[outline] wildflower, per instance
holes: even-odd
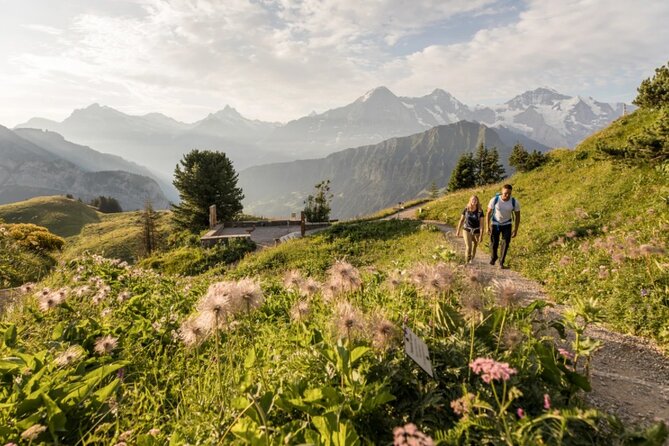
[[[422,287],[425,282],[427,281],[429,272],[429,266],[423,263],[419,263],[413,267],[413,268],[410,272],[410,281],[414,283],[417,287]]]
[[[290,316],[293,321],[303,321],[307,319],[310,313],[310,307],[308,302],[303,300],[298,300],[293,306],[290,311]]]
[[[470,283],[474,284],[478,284],[482,282],[482,278],[481,274],[479,270],[474,268],[467,268],[466,273],[468,279]]]
[[[95,352],[101,355],[110,354],[117,347],[118,343],[118,338],[115,338],[109,335],[96,339],[94,348]]]
[[[123,441],[119,441],[119,442],[114,444],[114,446],[127,446],[127,443]]]
[[[152,328],[156,331],[160,331],[160,330],[162,327],[162,323],[158,321],[154,321],[152,324]]]
[[[101,317],[106,318],[112,315],[112,309],[110,308],[106,308],[102,310],[100,314],[101,314]]]
[[[470,292],[462,295],[460,299],[461,311],[464,318],[470,323],[474,323],[480,319],[482,315],[484,307],[484,302],[482,298],[479,294],[473,293]]]
[[[544,394],[543,396],[544,404],[544,409],[549,410],[550,410],[551,406],[551,400],[549,395],[548,394]]]
[[[300,294],[306,297],[310,297],[317,293],[320,289],[320,285],[317,281],[312,278],[308,278],[303,280],[299,287]]]
[[[510,328],[505,331],[503,338],[504,343],[507,348],[512,349],[521,343],[523,339],[523,335],[518,329]]]
[[[36,297],[39,298],[45,297],[51,294],[51,289],[47,287],[44,287],[42,290],[36,293],[35,294]]]
[[[303,280],[304,280],[298,270],[290,270],[285,274],[284,279],[284,288],[291,290],[298,290]]]
[[[567,238],[572,239],[576,237],[577,236],[577,232],[573,230],[568,232],[565,235]]]
[[[570,352],[567,350],[563,348],[558,348],[558,353],[564,358],[568,360],[573,361],[574,357],[574,355]]]
[[[522,418],[521,419],[525,417],[525,413],[523,409],[522,408],[518,408],[517,410],[517,414],[518,418]]]
[[[133,432],[133,430],[128,430],[123,432],[119,435],[119,436],[118,440],[122,442],[128,441],[132,436]]]
[[[611,255],[611,260],[615,263],[619,264],[623,262],[625,260],[625,256],[623,253],[617,252]]]
[[[348,302],[344,301],[339,303],[336,308],[335,313],[336,314],[335,325],[336,333],[341,337],[346,337],[350,338],[352,333],[356,331],[361,331],[363,327],[361,318],[358,311]]]
[[[153,436],[154,437],[158,436],[160,433],[160,429],[156,428],[153,428],[149,430],[149,435]]]
[[[44,293],[45,288],[42,292],[39,298],[39,309],[45,312],[57,306],[62,303],[65,299],[67,295],[67,288],[62,288],[56,291],[50,293],[44,296]]]
[[[394,438],[393,443],[394,446],[433,446],[434,442],[432,438],[419,431],[413,423],[409,423],[403,427],[397,427],[393,429],[393,434]]]
[[[33,441],[39,437],[39,435],[47,429],[46,426],[39,424],[35,424],[27,429],[20,435],[23,440]]]
[[[508,280],[493,281],[493,287],[494,287],[496,303],[500,306],[506,308],[510,308],[518,304],[521,298],[521,294],[512,280],[506,279]]]
[[[338,283],[333,282],[332,280],[328,280],[324,285],[323,283],[322,292],[323,296],[326,301],[331,301],[335,299],[342,291],[342,290]]]
[[[642,255],[647,256],[653,255],[655,254],[660,255],[664,255],[667,251],[662,247],[650,244],[644,244],[639,247],[639,249]]]
[[[572,262],[572,258],[568,256],[563,256],[560,260],[558,264],[563,267],[565,267],[571,263]]]
[[[608,269],[604,265],[600,265],[598,274],[598,278],[600,279],[604,279],[608,278],[610,274]]]
[[[371,326],[372,336],[372,345],[379,350],[384,350],[392,346],[399,338],[399,331],[395,325],[380,314],[378,314],[373,317]]]
[[[396,289],[400,287],[403,281],[402,274],[403,276],[403,272],[399,270],[394,270],[389,276],[387,280],[386,281],[388,288],[392,289]]]
[[[208,327],[203,325],[196,314],[196,316],[192,316],[182,323],[178,331],[178,338],[188,347],[200,345],[206,337],[208,333]]]
[[[245,305],[247,312],[260,306],[261,306],[265,299],[264,298],[263,292],[258,281],[250,278],[243,278],[236,283],[238,295],[241,300]]]
[[[117,296],[117,300],[120,302],[124,302],[131,298],[131,293],[128,291],[123,291]]]
[[[228,282],[218,282],[210,285],[206,295],[197,303],[197,308],[203,316],[212,319],[215,326],[209,327],[213,329],[218,328],[225,323],[227,316],[235,313],[240,305],[240,301],[237,288],[234,283]]]
[[[339,260],[329,269],[331,282],[338,285],[341,291],[355,291],[361,287],[362,283],[359,271],[354,266],[347,262]]]
[[[469,365],[473,372],[481,376],[485,383],[489,383],[493,380],[504,381],[510,380],[510,375],[517,374],[516,370],[510,367],[508,363],[502,362],[497,362],[489,358],[477,358],[471,363]]]
[[[468,393],[458,399],[451,401],[450,405],[454,412],[458,415],[462,416],[466,416],[471,411],[475,399],[475,395],[471,393]]]
[[[85,352],[83,348],[79,345],[75,345],[70,347],[55,358],[55,363],[60,367],[64,367],[76,362],[84,356]]]
[[[35,284],[31,282],[30,282],[22,285],[20,289],[21,291],[21,293],[26,294],[30,293],[34,290]]]
[[[90,291],[90,287],[85,285],[76,288],[73,290],[74,294],[78,297],[80,297],[89,292]]]

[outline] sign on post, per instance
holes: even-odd
[[[411,359],[431,377],[434,378],[428,347],[423,340],[418,337],[412,330],[405,326],[403,327],[405,352]]]

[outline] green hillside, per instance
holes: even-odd
[[[142,254],[143,249],[142,244],[142,211],[136,211],[108,214],[99,214],[99,220],[83,226],[77,235],[67,240],[63,254],[64,259],[70,260],[86,252],[101,255],[110,258],[115,258],[134,263]],[[164,240],[172,229],[168,212],[157,212],[156,228],[158,240]]]
[[[669,242],[669,169],[665,166],[633,166],[605,157],[596,150],[597,145],[617,147],[625,145],[628,137],[655,120],[659,112],[639,110],[614,122],[611,126],[593,135],[574,150],[556,150],[551,153],[550,163],[537,170],[514,176],[505,181],[513,184],[513,195],[522,203],[521,227],[517,238],[512,242],[509,258],[511,267],[545,284],[547,290],[558,302],[583,297],[597,299],[605,321],[618,329],[655,338],[665,346],[669,346],[669,258],[666,253]],[[501,183],[489,187],[453,193],[428,205],[424,218],[442,220],[455,225],[470,195],[477,194],[484,205],[501,188]]]
[[[0,205],[0,218],[8,223],[30,223],[45,227],[51,232],[63,237],[69,237],[80,233],[85,224],[99,222],[102,214],[89,206],[78,201],[61,196],[49,196],[47,197],[38,197],[15,203]]]

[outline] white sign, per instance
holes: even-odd
[[[404,327],[404,342],[406,354],[418,364],[430,377],[434,378],[428,347],[422,339],[421,339],[407,327]]]

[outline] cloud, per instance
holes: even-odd
[[[62,33],[62,30],[60,29],[49,26],[37,24],[26,24],[22,26],[23,28],[41,33],[52,35],[58,35]]]
[[[662,0],[649,0],[640,6],[626,1],[594,0],[551,2],[532,0],[522,5],[509,0],[392,0],[381,1],[327,0],[134,0],[133,14],[90,12],[73,16],[69,27],[45,40],[39,53],[34,51],[10,58],[15,68],[13,83],[28,86],[24,97],[58,97],[59,106],[69,97],[73,109],[95,101],[131,112],[160,111],[183,121],[193,121],[229,103],[248,117],[269,120],[291,120],[314,110],[320,111],[350,102],[367,90],[384,84],[400,95],[422,95],[440,86],[468,104],[506,99],[525,90],[544,85],[569,93],[605,91],[612,86],[629,91],[666,60],[669,36],[664,22],[669,15],[669,6]],[[465,21],[472,34],[446,40],[458,43],[440,45],[442,33]],[[507,25],[477,29],[504,13]],[[49,33],[43,25],[26,25],[30,29]],[[409,53],[398,57],[398,47],[409,48]],[[521,11],[514,21],[513,11]]]
[[[478,31],[470,41],[446,46],[430,46],[405,58],[401,64],[411,74],[393,83],[396,88],[416,93],[434,85],[441,85],[464,101],[487,101],[510,97],[525,90],[544,85],[569,93],[581,93],[612,85],[636,85],[656,67],[664,63],[669,42],[669,29],[665,26],[669,15],[669,3],[660,1],[645,2],[641,5],[623,1],[595,0],[578,0],[551,2],[538,0],[529,2],[525,11],[520,14],[518,21],[510,25]]]

